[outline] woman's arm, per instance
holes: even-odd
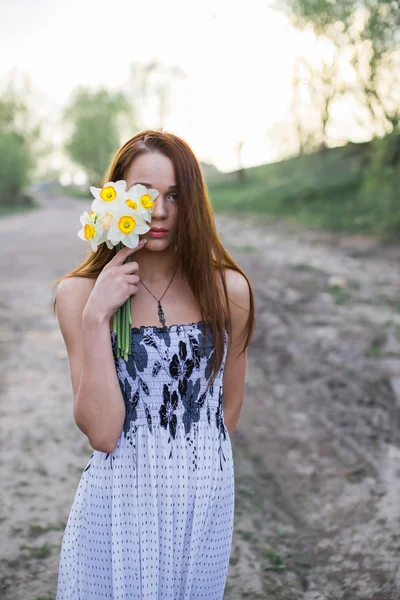
[[[126,411],[115,366],[110,333],[110,321],[100,318],[89,309],[88,300],[94,284],[94,280],[78,277],[71,277],[61,281],[56,291],[57,316],[68,354],[73,392],[73,413],[77,426],[86,434],[93,449],[108,452],[113,452],[122,429]]]
[[[250,308],[250,296],[248,283],[244,277],[238,272],[231,269],[226,269],[226,281],[230,304],[232,324],[232,332],[229,340],[224,371],[223,391],[224,403],[224,420],[230,436],[232,434],[239,418],[244,396],[245,378],[247,358],[247,350],[238,357],[242,347],[243,343],[242,339],[245,333],[247,320]]]

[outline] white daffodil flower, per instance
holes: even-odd
[[[111,212],[123,208],[126,197],[126,180],[120,180],[116,182],[107,182],[102,188],[98,188],[91,186],[90,190],[95,199],[93,200],[91,205],[92,211],[104,212],[105,211]]]
[[[101,223],[103,227],[103,236],[101,242],[105,242],[107,246],[109,249],[113,249],[114,245],[107,239],[108,233],[113,217],[113,215],[109,212],[104,213],[100,214],[100,217]]]
[[[97,220],[97,219],[100,215],[102,213],[91,210],[90,214],[89,212],[88,214],[91,219],[95,224]],[[86,210],[85,212],[87,212]]]
[[[141,184],[137,184],[133,186],[126,192],[127,196],[124,203],[141,214],[146,222],[151,222],[151,215],[154,209],[154,201],[159,194],[159,191],[155,189],[149,189]]]
[[[104,229],[108,231],[113,218],[111,213],[107,212],[106,213],[101,215],[101,223]]]
[[[100,219],[98,218],[100,214],[93,211],[89,214],[86,210],[80,217],[80,221],[83,227],[78,233],[78,235],[81,239],[85,241],[89,241],[93,251],[97,251],[97,246],[104,242],[104,229]]]
[[[110,248],[108,241],[114,246],[121,242],[126,246],[130,248],[136,248],[139,243],[139,235],[147,232],[150,228],[141,214],[127,206],[125,208],[113,213],[106,241],[108,247]]]
[[[119,250],[124,246],[134,249],[139,245],[139,235],[146,233],[151,229],[146,221],[150,222],[154,206],[154,200],[160,193],[156,190],[149,190],[140,184],[133,186],[127,193],[125,180],[120,180],[116,182],[107,182],[102,188],[90,187],[90,190],[94,197],[90,212],[85,211],[80,218],[83,228],[78,232],[78,236],[85,241],[89,241],[93,251],[96,252],[98,247],[105,242],[110,251],[117,245]],[[131,352],[130,319],[125,316],[130,314],[131,307],[129,298],[117,309],[114,330],[117,335],[116,358],[123,357],[126,362]]]

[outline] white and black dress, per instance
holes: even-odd
[[[212,367],[213,348],[209,323],[201,321],[195,323],[175,324],[169,327],[145,326],[132,328],[132,352],[127,363],[123,358],[114,359],[126,407],[126,420],[113,453],[93,451],[79,482],[62,541],[56,600],[222,600],[229,566],[234,518],[234,464],[230,437],[224,422],[223,405],[223,377],[228,339],[226,330],[223,362],[214,384],[206,390]],[[115,333],[111,332],[112,345],[115,349]],[[202,347],[204,324],[206,345]]]

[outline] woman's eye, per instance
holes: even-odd
[[[174,198],[174,200],[177,200],[177,194],[172,194],[169,196]]]

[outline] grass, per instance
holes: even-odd
[[[278,162],[244,169],[244,178],[239,178],[236,172],[214,174],[207,179],[207,186],[214,211],[238,214],[254,214],[266,220],[283,219],[287,224],[300,225],[335,232],[352,234],[356,233],[376,235],[391,241],[400,239],[400,221],[395,212],[397,199],[389,189],[382,200],[376,192],[365,192],[366,175],[371,172],[372,142],[354,143],[309,154],[304,154]],[[88,188],[53,186],[52,193],[81,199],[88,203],[93,199]],[[253,252],[250,245],[242,251]],[[6,213],[14,209],[6,207]]]
[[[13,579],[11,575],[7,574],[8,575],[4,575],[0,576],[0,594],[4,593],[12,587]]]
[[[297,263],[297,264],[290,266],[290,265],[288,266],[294,270],[304,272],[318,272],[319,270],[311,265],[302,263]]]
[[[94,199],[90,191],[88,185],[88,191],[83,191],[82,189],[76,188],[72,186],[67,186],[60,188],[59,192],[63,195],[71,197],[80,200],[84,200],[90,203]]]
[[[32,211],[40,209],[40,204],[34,198],[29,196],[27,199],[25,204],[4,204],[0,203],[0,217],[10,216],[16,214],[27,213],[28,211]]]
[[[54,524],[50,524],[45,527],[38,525],[31,524],[27,534],[28,538],[33,539],[38,537],[49,531],[55,530],[56,531],[60,531],[64,530],[66,525],[64,522]]]
[[[246,169],[244,182],[240,180],[235,173],[221,174],[207,182],[210,197],[215,211],[231,211],[237,213],[253,213],[283,218],[291,222],[335,232],[379,234],[383,226],[382,215],[378,215],[380,202],[366,204],[361,188],[367,168],[370,149],[370,143],[350,143],[345,146],[334,148],[321,152],[295,157],[279,162]]]
[[[51,555],[51,547],[47,542],[42,545],[43,546],[38,547],[30,546],[24,544],[20,546],[20,550],[27,550],[30,556],[33,558],[41,559],[46,558]]]
[[[268,549],[264,549],[264,557],[268,560],[269,564],[265,565],[263,570],[281,571],[286,569],[286,567],[281,556],[278,554]]]
[[[35,471],[36,472],[41,475],[47,477],[49,474],[48,470],[44,467],[43,466],[39,466],[34,469]]]
[[[332,285],[327,291],[332,295],[333,301],[334,299],[335,304],[345,304],[349,302],[352,298],[351,294],[344,290],[341,286],[337,285]]]
[[[382,348],[380,344],[378,343],[374,343],[364,352],[364,356],[369,357],[379,358],[382,357]]]
[[[357,483],[366,477],[367,473],[365,469],[363,467],[359,466],[347,473],[347,480],[351,483]]]

